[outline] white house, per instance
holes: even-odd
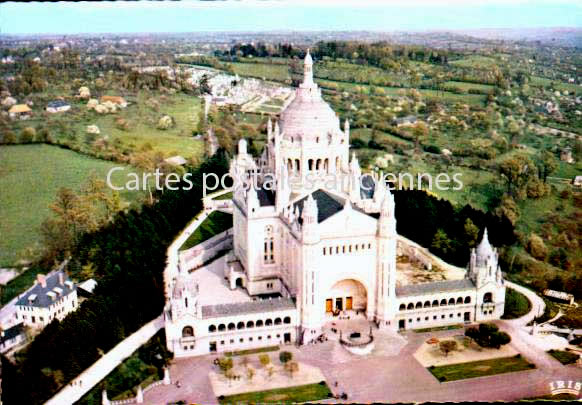
[[[306,344],[318,338],[339,313],[365,316],[372,328],[384,328],[393,330],[423,328],[469,322],[498,319],[504,312],[505,286],[499,266],[497,251],[490,245],[486,229],[480,244],[471,254],[467,270],[456,268],[460,276],[445,281],[433,282],[400,282],[397,256],[408,255],[417,260],[420,256],[419,250],[409,241],[397,234],[394,197],[382,182],[363,176],[357,158],[349,155],[349,122],[345,122],[342,130],[338,116],[322,98],[320,90],[313,80],[312,60],[308,52],[304,62],[304,80],[296,91],[296,96],[274,126],[269,120],[267,143],[261,157],[255,161],[247,152],[245,140],[239,142],[238,154],[231,163],[230,173],[233,178],[250,180],[255,173],[258,181],[250,188],[236,187],[233,193],[233,248],[221,269],[215,264],[197,269],[190,274],[188,266],[182,265],[170,286],[165,314],[167,346],[177,357],[251,348],[272,344],[291,343]],[[433,262],[452,267],[424,251],[420,262]],[[276,178],[276,186],[268,181]]]
[[[62,100],[54,100],[56,101],[52,101],[47,104],[46,111],[50,113],[57,113],[64,112],[70,110],[71,106],[69,104]]]
[[[69,279],[62,267],[46,275],[38,274],[35,285],[25,293],[19,297],[16,303],[16,315],[17,321],[24,323],[24,325],[42,329],[46,326],[54,319],[62,320],[67,315],[71,312],[75,311],[78,307],[77,289],[75,284]]]
[[[0,353],[5,353],[9,351],[13,348],[25,342],[26,340],[26,335],[24,331],[24,326],[22,322],[5,330],[0,331]]]

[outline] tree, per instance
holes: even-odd
[[[226,376],[233,367],[233,361],[231,357],[225,357],[218,359],[218,365],[222,373]]]
[[[499,171],[501,176],[506,180],[507,186],[507,192],[511,195],[515,195],[517,190],[527,183],[528,180],[532,173],[532,161],[526,156],[518,155],[504,160],[499,166]]]
[[[447,357],[450,352],[457,350],[457,342],[453,340],[445,340],[439,342],[439,348],[442,353]]]
[[[452,251],[452,242],[451,240],[443,229],[439,228],[435,234],[433,240],[431,244],[431,248],[434,252],[442,254],[445,256]]]
[[[527,244],[527,248],[529,253],[535,258],[539,260],[545,260],[548,253],[548,250],[542,238],[535,233],[531,233],[528,239]]]
[[[293,362],[286,363],[285,366],[291,377],[293,377],[294,373],[298,372],[299,370],[299,364],[295,361],[291,361]]]
[[[251,367],[246,366],[248,367],[246,369],[247,375],[247,379],[250,381],[252,381],[255,374],[255,370]]]
[[[510,221],[512,225],[515,225],[520,216],[520,212],[518,207],[514,200],[511,196],[506,194],[502,198],[500,204],[495,210],[496,215],[501,218],[506,217]]]
[[[479,229],[473,222],[470,218],[467,218],[464,225],[464,231],[468,247],[474,247],[476,244],[478,239],[479,233]]]
[[[481,323],[478,328],[473,327],[469,328],[465,331],[465,336],[470,338],[482,347],[493,347],[499,349],[503,345],[508,344],[511,340],[510,336],[507,333],[500,331],[496,325],[492,323]]]
[[[557,162],[554,154],[546,150],[543,150],[538,158],[538,163],[539,177],[545,184],[548,176],[556,170],[557,166]]]
[[[259,355],[259,360],[262,366],[265,368],[270,364],[270,356],[267,354],[263,354]]]
[[[292,360],[293,356],[294,355],[290,352],[286,351],[281,351],[279,357],[281,363],[285,364]]]

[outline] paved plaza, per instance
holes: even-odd
[[[435,332],[417,333],[409,331],[393,336],[385,335],[374,329],[374,335],[380,349],[376,348],[372,354],[363,357],[350,354],[333,337],[324,342],[299,347],[283,345],[282,349],[291,351],[297,361],[319,368],[325,377],[330,388],[335,394],[348,393],[348,398],[345,402],[370,402],[479,401],[512,400],[549,394],[549,383],[558,380],[582,380],[582,369],[574,365],[564,366],[547,354],[528,343],[522,331],[512,327],[511,322],[499,321],[499,327],[513,335],[509,350],[521,353],[528,361],[534,363],[537,368],[532,370],[443,383],[439,383],[433,375],[417,361],[413,354],[432,336],[442,340],[462,333],[462,329]],[[211,371],[218,371],[212,362],[217,356],[203,356],[176,360],[171,367],[172,385],[155,387],[145,395],[145,404],[165,404],[182,400],[192,403],[217,404],[208,376]],[[271,358],[276,362],[277,355],[271,351]],[[180,384],[179,389],[175,384],[177,380]],[[327,402],[339,402],[334,399]]]

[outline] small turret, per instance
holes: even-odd
[[[281,164],[278,178],[276,178],[277,184],[276,200],[276,204],[277,212],[280,212],[283,208],[289,204],[289,202],[291,191],[289,184],[289,175],[285,164]]]
[[[385,196],[380,208],[380,217],[378,221],[378,233],[380,237],[396,236],[396,229],[395,208],[395,204],[393,194],[386,190]]]
[[[238,154],[242,156],[248,155],[247,154],[247,141],[244,139],[240,139],[238,145]]]
[[[350,125],[348,119],[346,118],[344,122],[344,134],[347,140],[349,138],[350,130]]]
[[[357,203],[361,200],[360,189],[361,183],[360,185],[361,177],[361,169],[357,158],[356,157],[355,153],[352,154],[352,159],[350,163],[350,178],[349,176],[350,184],[349,195],[351,200]]]
[[[303,83],[304,87],[308,87],[313,85],[314,84],[313,79],[313,61],[308,48],[306,55],[304,59],[304,78]]]
[[[260,206],[257,193],[254,187],[255,186],[251,184],[246,196],[247,214],[249,216],[257,211]]]
[[[313,244],[319,242],[318,219],[318,211],[317,202],[313,198],[312,194],[309,194],[303,205],[302,218],[302,228],[303,242],[306,244]]]

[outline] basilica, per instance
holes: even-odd
[[[486,228],[478,247],[472,251],[466,270],[451,266],[433,255],[428,250],[397,234],[394,197],[383,182],[364,177],[356,156],[349,154],[350,127],[347,119],[342,125],[337,115],[323,99],[321,91],[313,79],[313,61],[308,52],[304,61],[304,77],[293,100],[273,125],[269,119],[267,142],[260,158],[256,159],[247,153],[245,140],[241,140],[229,171],[233,178],[256,178],[248,187],[235,187],[232,198],[233,228],[221,241],[228,237],[230,251],[219,259],[194,271],[186,260],[181,261],[170,286],[165,313],[167,347],[178,357],[285,344],[307,344],[320,336],[335,317],[352,314],[367,319],[371,328],[396,331],[498,319],[504,313],[505,285],[498,263],[498,252],[489,243]],[[416,270],[426,275],[424,279],[413,276]],[[201,249],[211,249],[213,244],[205,244]]]

